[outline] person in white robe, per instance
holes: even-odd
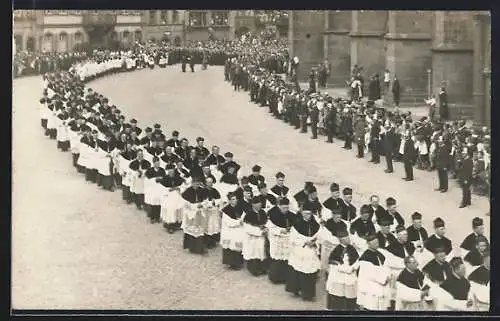
[[[131,161],[129,166],[131,177],[131,185],[130,192],[132,193],[135,204],[138,209],[142,209],[143,205],[145,202],[145,191],[144,187],[145,173],[148,168],[151,167],[151,163],[143,158],[143,150],[137,150],[137,158]]]
[[[182,222],[182,209],[184,204],[181,195],[181,188],[185,181],[182,177],[176,174],[176,167],[172,164],[167,164],[166,167],[167,174],[159,183],[165,188],[162,194],[161,201],[161,207],[160,218],[164,223],[164,227],[170,235],[176,231],[176,226]]]
[[[400,311],[419,311],[428,310],[433,306],[428,303],[432,303],[432,299],[430,296],[430,282],[418,268],[418,262],[412,255],[404,257],[404,262],[405,268],[401,271],[397,277],[396,286],[396,294],[395,298],[396,302],[395,306],[395,310]]]
[[[183,246],[184,249],[189,249],[190,252],[196,254],[206,254],[207,252],[203,236],[204,236],[206,228],[206,218],[203,211],[206,202],[206,192],[201,188],[202,180],[200,177],[193,177],[192,180],[191,186],[186,189],[181,195],[184,200],[183,215],[182,223],[181,227],[184,231]]]
[[[227,196],[229,203],[222,210],[221,234],[222,258],[222,263],[230,268],[230,269],[237,270],[241,269],[243,265],[243,257],[242,252],[245,233],[243,220],[245,214],[241,206],[238,205],[238,198],[234,192],[230,192]]]
[[[390,305],[389,291],[390,287],[389,282],[391,278],[391,274],[390,270],[385,264],[386,257],[379,251],[379,244],[377,236],[374,234],[370,234],[366,239],[368,247],[361,256],[359,260],[358,288],[357,291],[357,303],[363,310],[380,311],[386,311]]]
[[[159,183],[166,174],[165,171],[161,166],[161,161],[159,157],[155,156],[153,158],[153,166],[147,169],[145,173],[144,186],[144,198],[149,200],[149,205],[148,215],[151,223],[160,223],[161,209],[161,200],[164,190],[163,186]]]
[[[474,309],[477,311],[489,311],[490,307],[490,273],[491,275],[490,266],[490,255],[483,255],[483,264],[477,268],[469,274],[468,279],[470,281],[471,287],[472,296],[474,301]]]
[[[268,278],[274,284],[278,284],[285,283],[288,270],[288,258],[290,249],[289,238],[291,229],[296,218],[296,214],[289,211],[289,207],[290,201],[286,198],[280,198],[276,206],[272,207],[268,212],[269,219],[267,223],[268,230],[269,250],[270,261]]]
[[[223,202],[221,195],[218,190],[214,186],[214,181],[212,177],[205,178],[205,185],[204,187],[207,199],[207,205],[204,209],[204,214],[207,220],[207,225],[205,233],[205,242],[207,249],[215,248],[220,240],[221,220],[221,210]]]
[[[319,244],[321,244],[323,230],[318,222],[314,219],[311,210],[302,210],[295,221],[290,233],[290,252],[288,262],[289,268],[285,290],[288,292],[300,297],[306,301],[313,301],[316,296],[316,284],[318,272],[321,266],[319,256]]]
[[[436,309],[438,311],[473,311],[474,307],[473,306],[474,301],[470,283],[465,276],[466,272],[465,266],[462,259],[458,257],[454,257],[450,262],[452,274],[438,287],[436,287],[431,290],[432,295],[435,299]]]
[[[265,211],[261,209],[262,205],[260,198],[254,196],[251,201],[251,207],[245,211],[246,213],[243,220],[244,222],[244,227],[245,235],[243,241],[243,247],[242,252],[248,271],[254,276],[259,276],[267,273],[266,264],[267,255],[266,254],[266,238],[268,231],[266,224],[268,219]]]
[[[357,293],[357,274],[359,267],[359,255],[356,249],[350,243],[350,239],[347,230],[342,230],[337,233],[340,244],[335,247],[329,256],[329,270],[328,277],[326,281],[327,301],[327,309],[339,311],[353,311],[357,309],[356,299]]]

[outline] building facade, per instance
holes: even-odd
[[[446,87],[452,108],[451,113],[463,118],[470,116],[483,123],[489,123],[490,111],[491,25],[489,12],[467,11],[338,11],[289,11],[289,47],[292,55],[299,57],[301,62],[299,77],[305,79],[312,68],[326,59],[330,62],[332,70],[331,82],[335,85],[344,86],[354,65],[363,66],[365,76],[370,76],[376,73],[383,76],[385,70],[398,77],[403,88],[402,101],[419,103],[431,93],[436,93],[442,85]]]

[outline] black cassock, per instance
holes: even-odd
[[[207,162],[211,165],[217,165],[217,169],[220,169],[219,166],[225,162],[225,158],[223,157],[224,156],[211,154],[207,157],[206,162]]]
[[[346,246],[339,244],[333,250],[330,254],[328,261],[330,265],[342,265],[344,261],[344,257],[346,254],[348,259],[348,263],[351,267],[359,258],[359,255],[356,249],[350,244]],[[354,311],[356,308],[356,298],[341,297],[327,293],[327,309],[331,310],[350,311]]]
[[[423,267],[422,271],[426,274],[427,274],[430,280],[436,283],[440,283],[447,279],[452,273],[451,267],[450,267],[449,263],[445,262],[441,264],[440,264],[434,259],[433,259]]]
[[[273,206],[277,204],[277,200],[276,199],[273,195],[269,194],[264,194],[266,195],[261,194],[257,196],[261,201],[262,207],[264,210],[268,204],[268,202]]]
[[[334,198],[330,197],[323,202],[323,206],[331,211],[332,211],[341,207],[341,202],[342,202],[341,198]]]
[[[386,210],[380,205],[379,205],[375,208],[374,209],[371,205],[369,208],[370,208],[370,214],[369,219],[372,220],[374,214],[376,218],[376,220],[380,220],[379,219],[386,216]]]
[[[425,242],[424,247],[431,252],[434,253],[434,250],[438,248],[443,247],[445,250],[446,255],[448,255],[452,250],[452,241],[447,238],[443,236],[444,237],[438,237],[434,234],[429,237],[427,241]]]
[[[220,240],[220,232],[213,234],[206,234],[205,237],[205,243],[207,248],[214,248]],[[218,190],[214,188],[209,188],[207,187],[203,189],[205,189],[206,197],[208,200],[214,202],[213,205],[215,205],[215,200],[220,200],[221,196]],[[217,215],[220,215],[218,211],[217,210]]]
[[[257,186],[263,183],[265,183],[265,178],[261,175],[254,175],[252,174],[248,176],[249,181],[251,185]]]
[[[343,231],[347,232],[348,228],[346,223],[342,221],[335,222],[333,219],[328,219],[325,223],[325,228],[329,230],[333,236],[338,237],[338,234]]]
[[[395,242],[390,243],[386,250],[398,257],[403,259],[407,256],[410,256],[414,254],[415,250],[415,246],[411,242],[401,243],[399,241],[395,241]]]
[[[390,233],[386,235],[380,231],[376,233],[377,239],[378,239],[380,248],[386,249],[388,248],[390,244],[397,242],[397,240],[395,236],[391,233]]]
[[[299,206],[300,207],[302,206],[308,197],[308,196],[304,190],[302,190],[300,191],[294,195],[294,199],[295,199]]]
[[[252,207],[246,211],[245,219],[244,217],[244,222],[253,226],[258,227],[264,227],[266,224],[268,218],[266,212],[262,209],[257,212],[254,211]],[[252,259],[247,260],[247,268],[252,275],[256,276],[261,275],[267,273],[268,264],[268,260]],[[269,246],[267,236],[265,239],[266,241],[264,245],[267,250]],[[267,256],[268,258],[268,251],[266,251]]]
[[[236,175],[234,174],[224,173],[226,174],[223,174],[220,180],[220,182],[230,184],[238,184],[238,179]]]
[[[273,193],[278,196],[283,198],[286,197],[289,190],[289,188],[285,186],[281,186],[275,185],[269,190]]]
[[[241,251],[236,251],[229,249],[223,248],[222,263],[229,266],[234,269],[241,269],[244,261]],[[237,205],[233,207],[233,206],[229,204],[222,209],[222,212],[231,218],[235,220],[240,219],[244,212],[242,207]]]
[[[455,300],[463,300],[461,301],[467,300],[470,288],[470,282],[465,278],[459,278],[452,274],[440,285],[442,289],[452,295]]]
[[[460,247],[469,251],[471,251],[475,249],[476,247],[476,241],[478,237],[479,236],[474,233],[471,233],[465,238]]]
[[[184,233],[183,246],[184,249],[189,249],[191,253],[201,254],[206,252],[204,240],[203,235],[198,236],[194,236],[186,232],[193,227],[197,228],[201,225],[205,225],[201,217],[201,213],[197,213],[194,219],[186,225]],[[186,189],[181,195],[184,200],[196,206],[195,204],[202,202],[206,199],[206,191],[200,187],[196,188],[196,189],[191,186]],[[199,211],[196,209],[191,209],[194,211]]]
[[[419,228],[418,230],[412,225],[407,228],[408,237],[408,241],[413,242],[421,240],[423,244],[428,238],[428,234],[424,227]]]
[[[476,249],[474,249],[466,254],[464,258],[464,261],[467,262],[473,266],[479,266],[483,264],[483,255]]]
[[[270,221],[276,226],[281,228],[290,229],[293,225],[295,221],[296,217],[295,213],[289,211],[284,214],[278,206],[274,206],[267,213]],[[270,258],[271,261],[269,269],[269,280],[274,284],[281,284],[286,282],[287,275],[288,271],[288,265],[287,260],[278,260],[271,257]]]
[[[371,220],[364,221],[360,218],[359,218],[352,222],[350,229],[350,233],[353,234],[357,234],[359,237],[364,238],[367,236],[376,232],[375,226]]]
[[[294,293],[296,295],[300,295],[305,300],[312,300],[316,295],[316,288],[317,272],[307,274],[296,270],[291,266],[289,264],[289,269],[287,277],[287,281],[285,289],[288,292]],[[312,218],[308,221],[305,221],[302,216],[298,216],[293,226],[296,231],[303,236],[310,237],[314,236],[320,228],[320,226],[318,222]]]
[[[350,203],[349,203],[344,200],[342,200],[339,205],[340,205],[341,212],[342,216],[342,219],[346,221],[351,222],[355,220],[357,216],[356,217],[357,210],[355,206]]]
[[[490,277],[491,271],[485,267],[481,266],[477,268],[468,276],[469,281],[478,283],[479,284],[484,285],[488,285],[490,282]]]

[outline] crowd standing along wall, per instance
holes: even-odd
[[[385,68],[391,72],[391,79],[395,75],[399,78],[402,89],[401,103],[423,104],[423,100],[431,93],[437,94],[442,84],[447,88],[451,116],[458,118],[469,118],[489,125],[491,105],[490,93],[491,55],[491,21],[489,12],[475,11],[375,11],[371,10],[347,11],[324,11],[321,16],[317,11],[290,11],[289,38],[291,55],[300,57],[301,63],[298,75],[300,81],[306,81],[312,66],[317,66],[327,57],[333,70],[328,84],[336,86],[344,86],[350,75],[350,71],[355,64],[364,66],[364,77],[368,78],[377,72],[382,79]],[[389,96],[384,98],[389,105],[393,99]],[[318,44],[320,35],[324,44]]]

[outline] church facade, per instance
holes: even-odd
[[[399,79],[403,90],[401,98],[403,102],[420,104],[430,93],[437,93],[441,86],[446,87],[450,103],[450,112],[458,118],[472,118],[482,123],[490,123],[491,100],[490,85],[491,63],[491,20],[489,12],[469,11],[341,11],[289,11],[289,47],[292,55],[300,58],[299,78],[305,80],[311,69],[328,58],[332,72],[329,82],[337,86],[344,86],[349,79],[350,72],[355,65],[363,66],[364,76],[369,77],[377,73],[382,80],[385,70]]]

